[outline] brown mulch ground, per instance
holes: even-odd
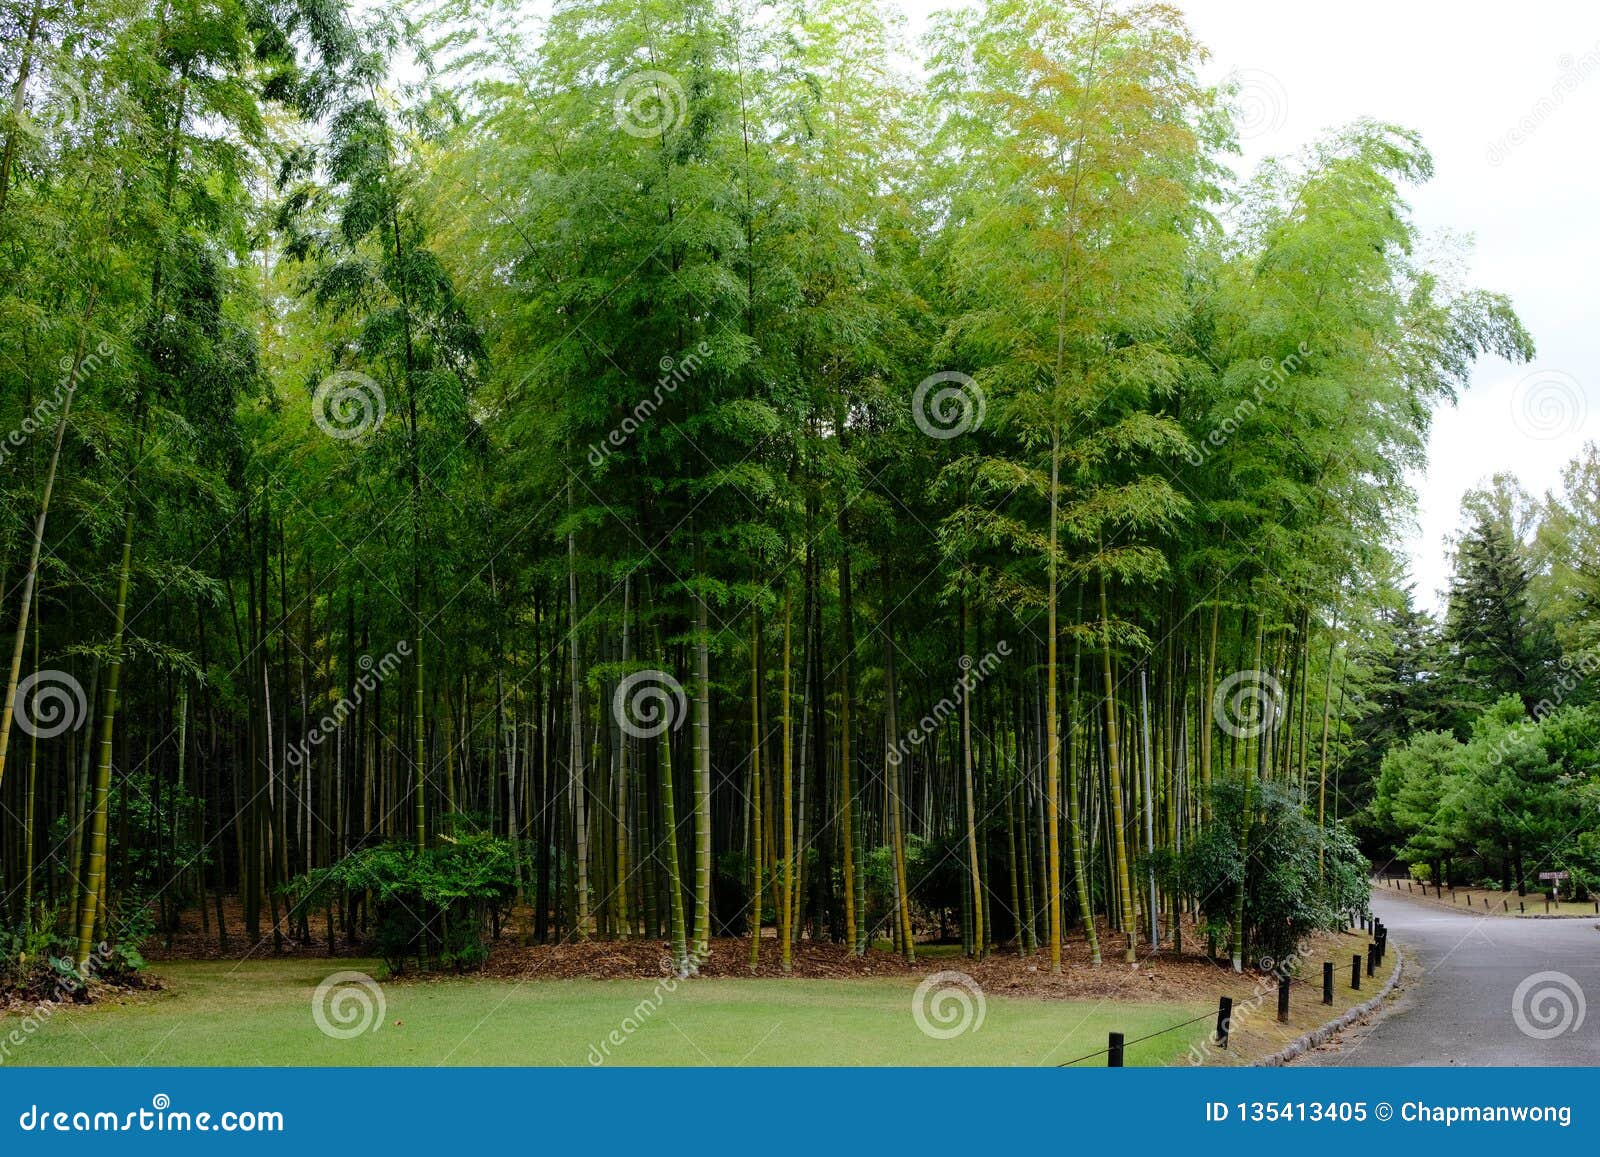
[[[324,934],[326,926],[322,911],[312,914],[309,920],[310,940],[300,941],[288,921],[280,921],[283,949],[275,951],[269,910],[264,907],[261,914],[262,940],[252,947],[245,935],[243,906],[237,897],[226,897],[223,904],[223,913],[228,936],[227,951],[220,948],[214,900],[208,899],[205,928],[197,908],[186,909],[180,915],[169,945],[161,932],[154,933],[140,951],[151,962],[177,960],[232,960],[267,957],[292,958],[358,954],[363,950],[361,944],[351,945],[338,938],[335,953],[330,953]]]
[[[1051,976],[1047,956],[1042,952],[1023,958],[1014,947],[997,948],[986,960],[974,960],[952,952],[949,945],[920,945],[916,964],[879,947],[858,958],[841,945],[803,940],[794,947],[792,977],[808,979],[847,979],[877,977],[922,977],[943,969],[959,970],[973,977],[988,992],[1044,999],[1100,998],[1177,1001],[1214,999],[1219,991],[1238,982],[1224,966],[1190,952],[1180,957],[1169,952],[1143,957],[1137,966],[1125,965],[1111,948],[1112,936],[1101,928],[1104,963],[1093,967],[1085,939],[1071,938],[1063,946],[1063,973]],[[583,944],[498,946],[480,975],[513,980],[554,979],[652,979],[671,973],[670,944],[657,940],[593,941]],[[777,938],[764,935],[757,973],[750,972],[748,938],[719,938],[711,940],[710,955],[699,965],[700,976],[731,978],[782,978]]]
[[[1051,976],[1045,950],[1023,958],[1013,946],[997,947],[985,961],[963,957],[949,945],[920,944],[915,966],[879,947],[858,958],[841,945],[802,940],[794,947],[792,976],[801,979],[920,978],[945,968],[965,972],[991,993],[1046,999],[1112,998],[1129,1000],[1210,1001],[1245,980],[1203,954],[1204,942],[1186,922],[1182,957],[1167,951],[1142,957],[1136,967],[1121,962],[1117,936],[1100,923],[1103,964],[1092,966],[1086,940],[1075,933],[1064,943],[1062,974]],[[523,944],[519,920],[508,920],[486,966],[471,975],[507,980],[656,979],[671,973],[671,950],[667,940],[594,940],[581,944]],[[285,923],[282,953],[275,952],[270,932],[252,949],[244,937],[242,907],[234,897],[223,903],[230,938],[227,953],[219,948],[214,911],[208,913],[209,929],[202,931],[197,910],[185,911],[169,948],[156,936],[144,951],[151,961],[329,957],[321,912],[310,921],[311,939],[302,943]],[[771,928],[762,940],[758,972],[749,971],[749,938],[713,938],[710,955],[698,966],[701,977],[744,978],[782,978],[777,939]],[[335,955],[360,955],[370,948],[339,939]]]
[[[44,969],[37,969],[22,982],[0,983],[0,1014],[26,1015],[44,1005],[88,1004],[112,996],[141,991],[159,991],[163,987],[159,979],[147,974],[138,974],[124,978],[114,983],[96,978],[74,989],[65,985],[58,977]]]

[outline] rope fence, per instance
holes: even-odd
[[[1368,912],[1351,912],[1350,923],[1372,934],[1365,955],[1352,954],[1348,981],[1350,991],[1360,991],[1363,971],[1367,977],[1373,977],[1386,956],[1388,930],[1381,920]],[[1110,1032],[1107,1046],[1060,1064],[1054,1067],[1072,1067],[1102,1056],[1107,1057],[1107,1067],[1124,1067],[1125,1049],[1210,1019],[1214,1014],[1208,1012],[1130,1040],[1121,1032]],[[1215,1017],[1216,1028],[1210,1044],[1224,1050],[1228,1048],[1234,1013],[1234,999],[1224,994],[1219,999]],[[1313,993],[1315,987],[1303,980],[1297,985],[1291,975],[1284,971],[1278,975],[1277,996],[1277,1021],[1286,1024],[1290,1021],[1291,998],[1297,988],[1304,987]],[[1321,991],[1315,1004],[1333,1006],[1336,976],[1341,967],[1331,960],[1323,962]],[[1265,999],[1265,994],[1258,989],[1254,1002],[1248,1005],[1246,1011],[1252,1010]],[[1303,999],[1299,1004],[1303,1011],[1313,1004],[1310,999]]]

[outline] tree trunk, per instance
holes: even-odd
[[[1123,958],[1129,965],[1136,962],[1137,931],[1128,858],[1115,689],[1112,667],[1108,604],[1103,572],[1099,583],[1102,643],[1102,664],[1105,693],[1105,720],[1108,785],[1111,808],[1112,846],[1116,869],[1121,929],[1128,939]]]
[[[711,907],[712,857],[710,730],[709,631],[707,606],[702,592],[696,598],[696,681],[694,738],[695,760],[695,967],[709,955]]]
[[[118,593],[99,733],[99,755],[94,779],[88,856],[79,914],[76,959],[80,971],[89,970],[94,944],[95,922],[103,916],[108,894],[106,874],[108,813],[113,755],[113,737],[123,661],[123,641],[129,583],[134,517],[133,500],[129,498],[125,515],[118,583]]]

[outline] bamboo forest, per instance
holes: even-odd
[[[920,34],[875,0],[0,0],[0,644],[9,660],[0,735],[0,992],[15,1009],[63,999],[86,1030],[118,1022],[99,1000],[205,999],[223,974],[267,992],[346,958],[389,1002],[383,1041],[426,1021],[403,1001],[559,1000],[528,980],[646,981],[692,1007],[697,989],[804,1004],[813,982],[903,986],[941,968],[989,991],[992,1022],[1033,991],[1062,1001],[1171,983],[1147,1026],[1156,1030],[1296,955],[1348,965],[1373,892],[1488,887],[1507,908],[1600,891],[1599,704],[1589,677],[1600,664],[1600,452],[1591,444],[1549,494],[1498,473],[1464,496],[1441,609],[1431,609],[1402,547],[1434,423],[1484,362],[1526,374],[1536,343],[1509,296],[1468,276],[1471,238],[1440,234],[1412,208],[1435,166],[1421,133],[1375,118],[1327,126],[1306,149],[1243,164],[1247,92],[1203,79],[1209,54],[1177,8],[1132,0],[991,0],[934,13]],[[46,1026],[25,1048],[71,1064],[72,1036]],[[598,1050],[644,1059],[660,1024]],[[616,1019],[598,1010],[566,1064]],[[219,1027],[251,999],[216,995]]]

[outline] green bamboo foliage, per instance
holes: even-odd
[[[1171,864],[1219,832],[1217,802],[1245,793],[1245,823],[1228,837],[1250,884],[1266,833],[1248,817],[1291,791],[1334,866],[1354,807],[1374,839],[1439,849],[1457,836],[1402,824],[1405,756],[1383,777],[1387,716],[1467,736],[1503,690],[1455,614],[1450,663],[1405,597],[1390,528],[1404,520],[1432,406],[1454,396],[1483,352],[1523,360],[1533,347],[1507,302],[1431,270],[1405,198],[1433,164],[1414,132],[1376,121],[1348,126],[1250,176],[1227,172],[1235,111],[1196,78],[1204,50],[1169,6],[1089,1],[1002,0],[938,15],[923,50],[869,3],[561,0],[537,27],[510,1],[369,12],[334,0],[199,5],[12,5],[11,100],[40,111],[64,86],[42,47],[64,45],[86,97],[75,123],[0,126],[0,429],[34,430],[26,453],[0,446],[0,562],[12,650],[0,731],[0,889],[8,928],[83,885],[57,931],[82,961],[147,891],[164,934],[197,911],[228,951],[361,946],[378,919],[363,893],[302,900],[303,878],[389,846],[419,864],[489,842],[509,866],[508,894],[482,921],[535,942],[661,937],[686,975],[747,919],[753,971],[770,909],[785,973],[817,947],[904,955],[958,924],[969,952],[1048,952],[1049,969],[1198,948],[1217,937],[1237,967],[1252,954],[1244,887],[1207,903]],[[1593,460],[1542,503],[1503,483],[1473,500],[1474,549],[1534,593],[1500,626],[1537,673],[1593,648]],[[609,693],[646,661],[685,677],[692,722],[641,741],[608,715]],[[30,665],[87,686],[90,720],[20,742]],[[1267,732],[1234,727],[1228,693],[1249,672],[1282,688]],[[369,420],[349,434],[328,383],[362,381]],[[897,62],[920,50],[928,83],[908,84]]]

